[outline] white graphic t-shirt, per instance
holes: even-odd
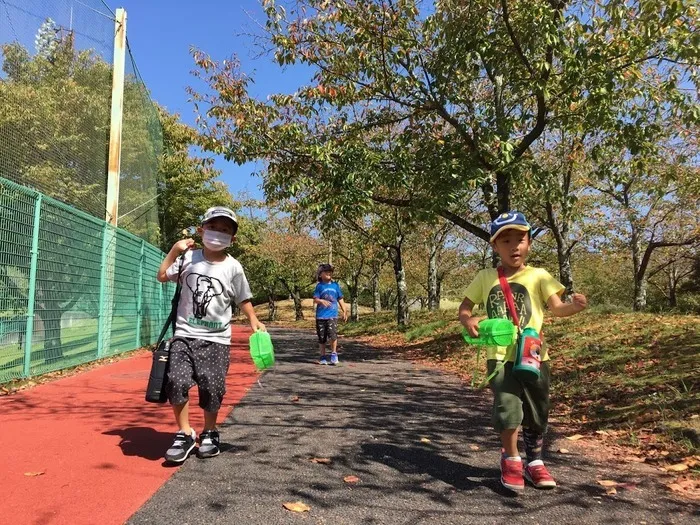
[[[231,339],[231,303],[239,304],[251,298],[252,294],[241,264],[230,255],[222,262],[214,263],[205,259],[201,249],[185,253],[180,281],[182,289],[178,306],[175,336],[200,339],[228,345]],[[179,259],[165,271],[170,281],[177,281],[180,264]]]

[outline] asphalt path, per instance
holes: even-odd
[[[341,364],[335,367],[317,365],[316,337],[311,332],[274,329],[272,333],[278,363],[262,375],[222,426],[222,455],[205,461],[191,456],[156,494],[128,520],[130,524],[317,524],[397,524],[585,523],[623,524],[700,523],[700,508],[690,503],[678,502],[651,480],[630,479],[630,487],[610,497],[596,480],[604,479],[627,480],[614,464],[600,464],[582,455],[563,455],[551,450],[545,459],[560,486],[545,492],[529,486],[518,496],[500,486],[498,464],[499,447],[496,435],[489,425],[490,393],[485,390],[476,391],[449,374],[384,355],[352,341],[341,341]],[[302,502],[311,509],[299,514],[282,507],[287,502]],[[352,484],[343,480],[349,475],[360,479]],[[312,458],[329,459],[330,463],[314,462]]]

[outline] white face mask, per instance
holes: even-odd
[[[203,232],[202,239],[204,246],[213,251],[221,251],[229,247],[232,242],[232,235],[212,230],[204,230]]]

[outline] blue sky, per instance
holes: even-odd
[[[138,68],[155,101],[180,115],[184,122],[194,124],[194,113],[185,90],[188,85],[196,85],[192,75],[193,61],[190,54],[190,47],[195,46],[220,61],[234,54],[240,59],[244,71],[255,78],[254,95],[263,98],[274,92],[293,92],[298,86],[309,83],[309,75],[301,68],[290,68],[283,70],[267,56],[256,58],[257,51],[249,33],[261,33],[257,23],[264,24],[264,16],[257,0],[122,0],[118,3],[114,0],[105,0],[112,10],[122,6],[127,12],[127,35]],[[227,183],[232,193],[246,191],[257,197],[263,196],[259,190],[260,178],[249,175],[255,169],[253,165],[238,166],[217,157],[216,167],[222,171],[221,180]]]

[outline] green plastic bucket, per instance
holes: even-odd
[[[513,344],[517,341],[517,329],[510,319],[497,318],[492,319],[485,319],[479,322],[479,338],[472,338],[464,328],[462,334],[465,341],[469,344],[491,346],[509,346]]]
[[[269,332],[258,330],[249,337],[249,345],[251,357],[257,369],[262,370],[266,369],[273,365],[275,361],[274,350]]]

